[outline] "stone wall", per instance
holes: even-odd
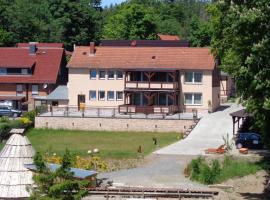
[[[35,128],[43,128],[60,129],[83,130],[108,131],[133,131],[138,132],[142,131],[147,132],[183,132],[187,129],[193,124],[193,120],[169,120],[147,119],[128,119],[94,118],[83,118],[61,117],[36,117],[35,122]]]

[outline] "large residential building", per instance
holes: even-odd
[[[38,99],[35,103],[41,104],[43,99],[59,84],[65,84],[67,81],[67,74],[65,68],[66,63],[64,54],[63,43],[19,43],[17,47],[6,47],[0,48],[0,103],[18,108],[32,109],[34,106],[34,98]]]
[[[171,47],[146,47],[136,46],[136,41],[130,46],[100,46],[96,47],[94,43],[90,43],[90,46],[77,46],[68,64],[69,74],[68,90],[69,100],[69,106],[80,106],[83,102],[86,106],[99,107],[118,107],[120,113],[155,113],[172,114],[178,112],[191,112],[194,108],[201,112],[215,111],[220,105],[220,72],[217,68],[215,60],[211,53],[209,48]]]

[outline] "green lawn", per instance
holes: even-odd
[[[27,134],[27,136],[36,150],[42,152],[42,153],[51,152],[62,155],[66,148],[75,153],[82,156],[86,156],[88,150],[92,150],[97,147],[100,151],[99,155],[103,158],[115,158],[119,159],[124,158],[136,158],[138,154],[137,150],[141,144],[143,155],[147,155],[155,150],[159,147],[163,147],[167,145],[177,141],[179,137],[180,133],[160,133],[138,132],[114,132],[82,131],[61,130],[39,129],[31,129]],[[154,137],[157,138],[158,147],[154,146],[152,138]]]

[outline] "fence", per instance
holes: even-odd
[[[38,116],[43,117],[68,117],[89,118],[111,118],[132,119],[166,119],[171,120],[190,119],[188,120],[194,119],[194,120],[198,118],[198,116],[193,114],[194,113],[178,113],[171,115],[166,114],[166,113],[153,114],[133,113],[119,113],[119,108],[117,107],[85,107],[81,109],[77,106],[66,106],[62,107],[58,106],[51,106],[46,110],[41,111],[43,112],[38,113]]]

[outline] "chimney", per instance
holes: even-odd
[[[130,47],[131,46],[132,47],[136,47],[137,46],[137,42],[138,41],[135,40],[131,41]]]
[[[37,48],[37,42],[29,42],[29,54],[34,55],[36,54]]]
[[[95,54],[95,42],[90,42],[90,53],[91,55]]]

